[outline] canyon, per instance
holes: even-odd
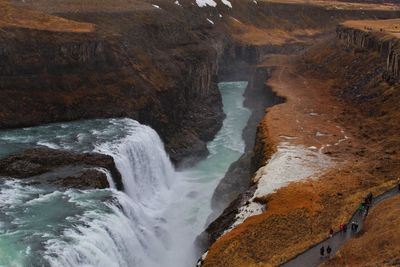
[[[212,213],[206,219],[208,227],[196,240],[205,253],[200,261],[201,266],[278,266],[325,238],[329,230],[347,221],[359,203],[368,193],[379,194],[394,186],[400,176],[399,139],[400,21],[400,8],[394,1],[305,1],[300,0],[244,1],[139,0],[119,1],[10,1],[0,0],[0,129],[31,129],[26,127],[55,123],[101,118],[129,118],[150,126],[160,135],[170,159],[178,170],[184,170],[204,159],[210,153],[208,145],[218,133],[226,116],[218,83],[228,81],[248,81],[244,104],[252,113],[243,131],[244,151],[215,186],[211,202]],[[111,175],[116,189],[123,190],[138,203],[142,203],[144,197],[135,196],[134,185],[126,183],[117,154],[106,149],[89,153],[90,149],[72,153],[57,149],[36,148],[28,150],[13,151],[13,155],[0,159],[0,175],[32,180],[30,185],[45,183],[71,189],[107,188]],[[330,260],[322,266],[363,265],[354,251],[374,238],[376,247],[368,260],[377,264],[397,261],[398,243],[385,248],[385,258],[377,259],[379,245],[388,235],[373,234],[375,225],[367,226],[362,238],[350,241]],[[385,214],[373,212],[370,219],[387,218],[385,229],[397,228],[392,212]],[[163,169],[172,172],[162,157]],[[173,175],[168,173],[165,184],[169,184]],[[155,230],[155,239],[163,235],[161,226],[160,233]],[[396,207],[395,199],[386,204]]]

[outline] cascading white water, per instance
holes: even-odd
[[[125,138],[101,144],[96,147],[95,151],[101,153],[110,155],[114,158],[116,165],[122,176],[125,192],[131,197],[134,202],[139,202],[147,207],[151,204],[160,204],[152,201],[165,193],[169,187],[174,176],[175,171],[164,149],[164,145],[156,132],[151,128],[132,120],[126,120],[127,128],[129,129]]]
[[[105,217],[101,214],[91,211],[85,213],[83,217],[87,222],[82,226],[67,230],[64,235],[75,242],[69,242],[49,242],[47,251],[48,255],[58,255],[53,258],[47,256],[52,266],[75,266],[79,265],[98,266],[139,266],[148,267],[166,265],[160,260],[170,245],[168,243],[169,238],[165,220],[160,216],[165,207],[170,192],[168,190],[173,178],[178,176],[173,167],[164,149],[163,143],[156,132],[151,128],[132,120],[124,119],[124,125],[127,130],[126,137],[97,145],[94,151],[112,156],[122,177],[126,195],[119,192],[113,192],[118,204],[107,204],[112,211],[111,215]]]
[[[223,176],[230,164],[240,156],[244,147],[241,132],[249,116],[249,111],[243,108],[243,92],[247,83],[227,83],[221,87],[225,111],[228,115],[218,136],[209,144],[210,156],[191,169],[183,172],[176,172],[168,158],[161,140],[154,130],[131,119],[107,119],[55,124],[9,131],[0,133],[0,155],[6,155],[21,149],[39,145],[82,152],[94,151],[107,154],[112,156],[122,176],[125,193],[113,189],[99,190],[63,190],[51,187],[35,187],[20,181],[0,178],[0,216],[0,248],[0,266],[82,266],[177,267],[193,266],[198,255],[194,243],[195,237],[204,230],[206,219],[211,212],[211,195],[218,182]],[[107,170],[101,169],[107,176],[112,187],[113,183]]]
[[[31,128],[3,135],[0,139],[14,138],[22,148],[26,142],[28,147],[34,143],[51,147],[70,149],[81,152],[92,151],[112,155],[123,180],[125,193],[114,190],[78,190],[56,191],[52,188],[35,188],[15,180],[6,180],[0,190],[0,199],[6,199],[11,194],[22,197],[17,206],[14,202],[4,204],[0,211],[9,215],[8,228],[18,225],[18,229],[11,231],[12,235],[0,230],[0,237],[12,244],[26,243],[25,253],[14,260],[0,256],[0,266],[29,266],[30,259],[35,265],[66,266],[144,266],[163,266],[162,256],[169,248],[169,235],[166,229],[166,222],[161,216],[170,193],[169,189],[173,180],[177,175],[164,149],[162,141],[154,130],[131,119],[112,119],[110,120],[97,120],[97,124],[90,121],[76,123],[76,125],[62,124]],[[27,209],[31,212],[43,216],[40,226],[34,221],[21,219]],[[112,188],[113,182],[107,169],[98,169],[106,174]],[[30,237],[27,233],[31,228],[36,237]],[[45,209],[50,204],[60,207],[53,209]],[[54,130],[58,135],[51,134],[50,130]],[[42,228],[43,222],[49,226]],[[0,240],[0,251],[3,244]]]

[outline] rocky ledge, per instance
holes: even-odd
[[[66,188],[75,188],[82,189],[99,188],[101,189],[110,187],[107,178],[107,172],[111,175],[117,189],[122,190],[123,186],[120,173],[119,173],[111,156],[95,153],[83,153],[79,154],[61,150],[57,150],[46,148],[35,148],[26,150],[18,154],[7,157],[0,160],[0,176],[22,179],[32,184],[47,184],[60,186]]]
[[[337,37],[343,41],[348,45],[360,49],[365,49],[379,53],[382,57],[386,59],[386,75],[389,80],[400,79],[400,19],[392,19],[390,20],[383,20],[371,21],[367,20],[361,21],[348,21],[342,24],[337,27]]]

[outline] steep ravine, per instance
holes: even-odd
[[[263,129],[259,128],[256,144],[260,162],[265,162],[275,150],[271,144],[291,143],[295,145],[302,145],[307,153],[303,155],[289,154],[295,164],[296,158],[300,159],[301,165],[283,166],[273,165],[285,169],[293,169],[301,175],[302,161],[310,155],[315,156],[323,171],[312,176],[306,181],[292,183],[273,192],[266,190],[257,201],[266,209],[260,214],[252,217],[213,244],[204,266],[225,266],[278,265],[315,243],[325,238],[330,228],[337,230],[337,226],[343,221],[347,221],[353,210],[368,192],[381,193],[394,184],[399,174],[398,161],[398,154],[393,151],[399,146],[398,137],[398,111],[394,104],[398,97],[398,81],[387,71],[386,64],[387,55],[379,55],[373,44],[369,49],[347,41],[346,35],[343,40],[332,38],[321,40],[313,47],[300,56],[277,56],[265,61],[263,66],[273,66],[272,78],[268,82],[278,92],[288,97],[288,103],[273,107],[263,120]],[[272,184],[281,178],[267,175],[273,171],[272,167],[259,173],[271,179]],[[233,219],[235,214],[225,214]],[[239,198],[235,201],[247,202]],[[224,214],[219,220],[224,220]],[[251,191],[248,198],[253,196]]]
[[[82,119],[108,117],[129,117],[151,126],[158,131],[166,143],[171,158],[177,163],[190,156],[203,157],[207,154],[206,142],[211,140],[221,126],[223,117],[221,98],[216,85],[216,76],[218,69],[218,60],[222,53],[218,50],[224,46],[224,38],[215,35],[200,11],[194,10],[190,21],[191,27],[186,26],[188,20],[182,12],[177,16],[165,11],[154,8],[150,5],[148,9],[109,13],[95,12],[88,14],[83,11],[57,14],[71,20],[89,22],[97,25],[92,32],[62,32],[10,27],[6,27],[0,33],[0,94],[2,101],[0,111],[0,129],[38,125],[46,123]]]

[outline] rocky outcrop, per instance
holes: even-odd
[[[382,57],[386,58],[386,69],[388,77],[395,79],[400,79],[400,39],[393,36],[388,35],[381,32],[373,32],[365,30],[347,27],[343,25],[337,26],[337,37],[342,40],[348,45],[360,49],[369,49],[367,50],[378,52]]]
[[[80,1],[76,1],[73,13],[58,8],[57,3],[38,4],[37,8],[42,8],[44,13],[48,9],[60,16],[73,21],[84,21],[96,26],[92,32],[64,32],[5,26],[0,32],[0,128],[10,128],[32,126],[46,123],[104,117],[129,117],[151,126],[160,134],[173,161],[177,163],[190,155],[201,157],[207,154],[206,142],[212,139],[221,126],[223,117],[222,104],[216,84],[220,53],[225,41],[223,35],[218,35],[206,20],[208,14],[187,4],[187,10],[173,3],[160,3],[161,8],[156,8],[148,3],[141,5],[131,4],[121,10],[107,10],[113,6],[109,4],[94,12],[87,13],[84,7],[81,11]],[[27,2],[28,6],[37,4]]]
[[[48,184],[61,186],[67,188],[77,188],[81,189],[94,188],[109,188],[109,184],[106,174],[107,170],[110,174],[118,190],[122,190],[123,186],[120,174],[116,167],[113,159],[111,156],[95,153],[86,153],[78,154],[66,151],[46,148],[36,148],[27,150],[18,154],[7,157],[0,160],[0,176],[21,179],[33,184]]]

